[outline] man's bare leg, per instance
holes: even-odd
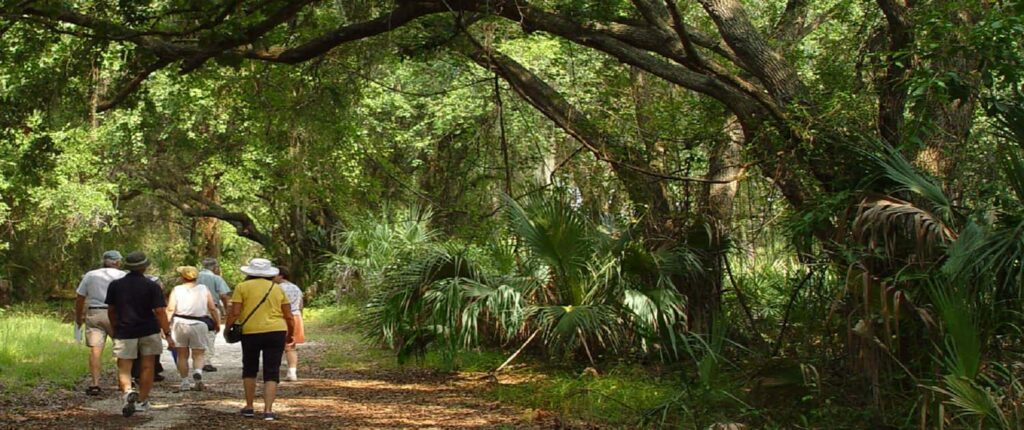
[[[90,348],[89,364],[92,381],[92,386],[100,386],[100,379],[102,368],[102,354],[104,350],[104,343]]]
[[[143,356],[140,368],[139,389],[139,401],[141,402],[146,401],[153,386],[154,380],[155,360],[157,356],[153,355],[146,356]]]
[[[134,360],[132,359],[124,359],[118,358],[117,361],[119,390],[124,393],[131,391],[131,370]]]

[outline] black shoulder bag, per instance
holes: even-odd
[[[244,325],[253,315],[266,300],[276,284],[272,283],[270,287],[259,303],[241,323],[233,323],[224,333],[225,341],[230,344],[236,343],[240,341],[242,337],[242,329]]]

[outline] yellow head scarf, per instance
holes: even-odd
[[[180,266],[176,268],[176,272],[186,281],[193,281],[197,279],[198,275],[198,268],[191,266]]]

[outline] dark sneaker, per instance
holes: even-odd
[[[124,400],[124,404],[122,410],[123,416],[127,418],[131,416],[135,413],[136,409],[136,403],[138,400],[138,394],[133,391],[125,394]]]
[[[89,386],[85,391],[86,394],[92,396],[96,396],[100,395],[102,391],[100,387],[98,386]]]
[[[243,417],[250,418],[254,417],[254,410],[251,408],[243,408],[240,412]]]
[[[195,383],[194,388],[195,391],[203,391],[204,387],[204,385],[202,379],[202,374],[198,373],[194,373],[192,377]]]
[[[264,413],[263,418],[264,421],[275,421],[277,417],[275,413],[271,412],[266,412],[268,413]]]
[[[207,364],[203,366],[202,370],[205,372],[216,372],[217,370],[217,368],[209,364]]]
[[[154,382],[161,382],[165,380],[166,379],[163,375],[159,374],[155,374],[154,377]]]

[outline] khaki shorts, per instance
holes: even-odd
[[[107,309],[89,309],[86,314],[85,323],[86,345],[90,347],[98,346],[103,348],[107,338],[112,331]]]
[[[208,344],[209,340],[208,333],[209,331],[205,323],[185,323],[176,321],[173,326],[171,332],[176,348],[182,348],[199,349],[203,350],[208,349]]]
[[[157,356],[161,354],[163,349],[162,341],[159,333],[138,338],[128,339],[114,339],[113,353],[117,359],[137,359],[140,355],[145,356]]]

